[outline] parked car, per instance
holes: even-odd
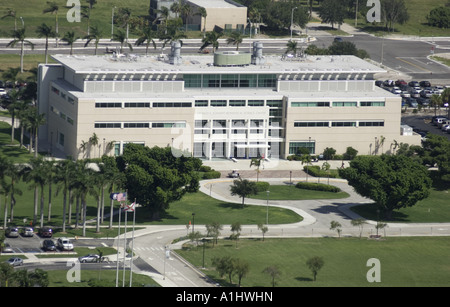
[[[408,84],[409,86],[413,88],[418,87],[420,87],[420,85],[418,81],[410,81]]]
[[[438,121],[437,125],[440,130],[443,126],[444,126],[448,124],[450,124],[450,120],[446,118],[444,118],[440,121]]]
[[[410,93],[407,91],[402,91],[400,95],[401,95],[401,97],[407,98],[411,97]]]
[[[442,125],[441,129],[443,132],[447,132],[450,128],[450,124],[444,124],[446,125]]]
[[[343,42],[344,41],[342,37],[335,37],[334,40],[334,42]]]
[[[424,107],[426,107],[430,105],[430,99],[426,98],[422,98],[420,97],[416,99],[418,103]]]
[[[375,80],[375,85],[379,87],[381,87],[383,85],[383,81],[379,80],[377,80],[376,82]]]
[[[69,251],[73,250],[73,245],[71,241],[68,238],[64,237],[60,237],[59,239],[58,237],[57,244],[58,248],[64,251]]]
[[[14,266],[19,266],[23,265],[23,259],[22,259],[18,257],[11,257],[13,258],[9,258],[6,262],[11,265]]]
[[[52,239],[47,239],[43,241],[42,248],[45,251],[56,251],[56,246]]]
[[[420,86],[425,88],[426,87],[431,87],[431,83],[428,81],[420,81],[419,84]]]
[[[391,93],[398,95],[399,95],[403,92],[397,87],[394,87],[391,91]]]
[[[89,254],[78,258],[79,262],[84,263],[88,263],[99,262],[100,258],[100,256],[96,254]]]
[[[392,80],[385,80],[383,83],[384,86],[387,87],[393,87],[394,85],[394,81]]]
[[[438,116],[433,116],[432,119],[432,123],[433,125],[437,125],[438,121],[438,119],[443,119],[447,117],[440,115],[436,115]]]
[[[32,227],[23,227],[21,230],[22,236],[25,237],[33,237],[34,233],[34,231]]]
[[[39,236],[49,238],[53,237],[52,236],[52,229],[49,227],[43,227],[39,229]]]
[[[3,95],[7,94],[7,92],[4,88],[0,88],[0,96]]]
[[[420,96],[423,98],[429,98],[431,97],[433,93],[429,90],[423,90],[420,92]]]
[[[400,79],[396,81],[395,80],[395,84],[396,86],[407,85],[407,82],[401,79]]]
[[[13,226],[6,228],[5,235],[8,237],[13,238],[17,238],[19,235],[19,231],[17,227]]]
[[[13,251],[10,244],[8,243],[4,243],[4,245],[1,249],[1,252],[4,253],[12,253]]]
[[[437,118],[436,121],[436,127],[437,125],[439,129],[441,126],[441,124],[442,122],[447,120],[447,118],[443,117],[445,118]]]
[[[416,108],[418,107],[418,104],[416,100],[412,98],[411,97],[408,101],[408,103],[409,107]]]

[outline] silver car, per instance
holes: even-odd
[[[23,259],[22,259],[18,257],[13,257],[9,259],[6,262],[11,265],[14,266],[19,266],[23,265]]]
[[[32,227],[26,227],[22,228],[22,236],[25,237],[32,237],[34,236],[34,232]]]
[[[88,254],[88,255],[80,257],[78,259],[81,263],[85,263],[89,262],[93,263],[94,262],[99,262],[100,256],[96,254]]]

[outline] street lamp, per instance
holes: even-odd
[[[292,8],[291,13],[291,19],[290,34],[290,38],[292,41],[293,26],[293,18],[294,10],[298,8],[297,7],[293,7],[295,8]]]
[[[268,225],[268,218],[269,202],[269,197],[270,191],[267,190],[266,192],[267,194],[267,203],[266,218],[266,225]]]

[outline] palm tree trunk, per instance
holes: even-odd
[[[42,184],[41,189],[41,193],[40,210],[40,225],[41,229],[43,227],[44,217],[44,188]]]
[[[49,183],[49,195],[48,210],[48,214],[47,221],[50,222],[51,220],[51,208],[52,206],[51,201],[52,185],[53,184]]]
[[[63,198],[63,217],[62,228],[62,232],[66,232],[66,213],[67,197],[67,192],[65,188]]]
[[[23,73],[23,64],[24,48],[24,42],[22,39],[21,44],[21,50],[20,57],[21,55],[20,61],[20,65],[21,73]]]

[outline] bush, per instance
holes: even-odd
[[[202,165],[201,165],[199,169],[200,172],[207,172],[212,171],[212,168],[210,166]]]
[[[202,179],[214,179],[219,178],[221,177],[221,173],[218,171],[208,171],[206,172],[200,173],[202,177]]]
[[[347,147],[346,151],[343,155],[343,159],[346,160],[353,160],[357,155],[358,151],[355,149],[351,147]]]
[[[321,169],[320,166],[315,165],[313,166],[307,166],[309,167],[304,166],[303,168],[305,172],[307,171],[309,175],[316,177],[325,177],[336,178],[338,177],[336,173],[327,172],[327,171]]]
[[[296,188],[302,189],[313,190],[321,191],[332,192],[336,193],[341,192],[341,189],[337,187],[324,184],[317,183],[299,182],[296,184]]]
[[[323,156],[325,160],[332,160],[335,154],[336,154],[336,150],[334,148],[330,148],[329,147],[325,148],[325,149],[323,153]]]
[[[270,186],[270,183],[266,182],[258,181],[260,182],[256,182],[257,190],[259,192],[264,192],[268,190],[269,190]]]

